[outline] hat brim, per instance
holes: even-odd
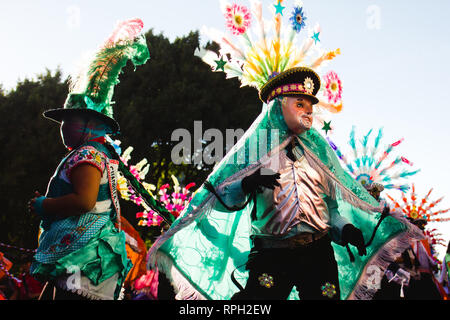
[[[113,134],[117,133],[120,129],[119,124],[113,119],[96,111],[88,109],[65,109],[61,108],[59,109],[53,109],[45,111],[43,114],[44,117],[53,121],[60,123],[68,117],[76,115],[88,115],[94,117],[103,122],[110,128],[110,132],[107,133]]]

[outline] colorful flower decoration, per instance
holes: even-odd
[[[273,277],[267,274],[268,273],[263,273],[259,278],[258,276],[258,280],[261,286],[268,288],[270,288],[274,286],[274,284]]]
[[[226,20],[226,24],[229,30],[235,35],[240,35],[244,34],[251,24],[251,16],[250,12],[247,7],[235,4],[227,5],[225,9],[225,13],[224,13]]]
[[[349,143],[351,150],[345,153],[327,136],[326,139],[349,173],[353,177],[364,186],[374,183],[382,184],[385,189],[396,189],[403,192],[409,189],[409,184],[401,181],[419,172],[421,170],[409,171],[404,169],[394,172],[394,170],[406,165],[413,166],[412,162],[402,156],[389,159],[395,149],[401,144],[404,139],[401,139],[390,144],[383,148],[381,143],[383,134],[381,127],[372,144],[369,138],[374,130],[370,128],[369,132],[358,141],[355,135],[355,127],[353,127],[350,136]],[[360,141],[360,145],[356,144]]]
[[[325,90],[324,95],[328,98],[328,102],[331,103],[335,104],[342,100],[342,84],[340,79],[337,74],[333,71],[331,71],[326,74],[324,78],[325,82]]]
[[[446,246],[446,242],[441,233],[439,233],[437,229],[433,228],[430,229],[427,223],[430,222],[445,222],[450,221],[450,217],[443,217],[442,215],[449,212],[450,208],[437,210],[436,206],[444,199],[442,197],[434,201],[429,200],[432,189],[430,189],[426,196],[419,200],[417,197],[414,184],[412,184],[411,192],[408,197],[404,192],[402,195],[402,202],[397,201],[389,195],[386,196],[393,202],[396,210],[400,210],[405,216],[414,222],[415,221],[421,223],[421,219],[425,226],[424,233],[429,243],[433,255],[435,245],[440,245],[444,247]]]
[[[299,33],[305,25],[305,22],[307,19],[304,14],[303,9],[302,7],[298,6],[299,7],[295,7],[293,11],[290,19],[292,27],[297,33]]]
[[[216,52],[203,48],[198,48],[194,54],[199,57],[216,71],[220,70],[227,74],[227,79],[237,77],[240,81],[242,86],[251,86],[260,90],[274,75],[296,67],[308,67],[316,71],[324,62],[332,60],[341,53],[339,49],[329,51],[313,50],[314,44],[320,41],[319,37],[321,30],[320,25],[316,24],[312,29],[314,36],[306,35],[303,40],[298,39],[301,30],[305,28],[306,19],[303,9],[303,5],[299,2],[293,5],[288,18],[284,19],[283,14],[284,7],[281,0],[274,1],[275,10],[272,10],[272,23],[268,23],[263,17],[262,0],[251,0],[252,9],[251,16],[247,7],[228,4],[223,5],[222,9],[226,22],[227,29],[233,34],[239,36],[239,42],[220,31],[212,28],[202,28],[202,34],[220,46],[220,55]],[[334,113],[340,112],[342,106],[330,106],[318,96],[321,103],[319,108],[330,109]],[[216,66],[221,54],[227,56],[226,68],[222,69]],[[288,24],[287,28],[283,27],[283,20],[287,20]]]
[[[326,284],[321,287],[322,293],[322,295],[328,297],[328,298],[332,298],[337,294],[335,285],[328,282]]]

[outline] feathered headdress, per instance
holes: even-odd
[[[227,78],[237,77],[241,82],[242,86],[251,86],[256,88],[260,91],[269,82],[289,70],[305,68],[311,69],[313,75],[319,72],[325,62],[333,59],[340,53],[340,49],[329,51],[325,51],[320,48],[320,34],[321,30],[319,24],[309,29],[309,35],[300,43],[297,36],[306,28],[308,19],[303,11],[302,2],[298,0],[290,13],[283,5],[283,1],[279,0],[272,6],[273,16],[271,21],[265,21],[262,16],[262,6],[261,1],[251,0],[252,10],[242,5],[228,3],[222,0],[221,4],[227,27],[232,35],[203,27],[201,32],[220,45],[219,53],[204,49],[197,49],[195,54],[212,67],[216,72],[220,70],[226,73]],[[321,77],[317,84],[314,80],[314,76],[308,77],[301,83],[302,89],[312,94],[314,90],[311,86],[315,85],[318,92],[314,91],[314,96],[318,98],[318,105],[332,112],[339,112],[342,108],[342,83],[335,72],[329,72]],[[285,27],[281,24],[284,17],[288,18],[289,24]],[[266,96],[262,97],[263,102],[267,102]],[[324,85],[320,87],[321,81]]]
[[[399,182],[417,173],[421,170],[410,171],[403,169],[396,172],[392,172],[403,164],[411,166],[414,164],[403,156],[398,156],[394,159],[388,160],[391,153],[403,140],[403,138],[384,147],[380,146],[383,134],[382,128],[379,129],[377,135],[373,141],[373,144],[369,144],[370,139],[373,129],[369,130],[367,134],[360,139],[358,147],[355,135],[355,127],[353,127],[350,136],[349,143],[351,150],[346,156],[331,139],[327,137],[328,142],[351,175],[364,186],[368,186],[374,183],[381,184],[386,189],[397,189],[403,192],[409,190],[409,184]]]
[[[144,64],[150,58],[145,37],[142,33],[143,27],[143,22],[139,19],[130,19],[130,20],[119,22],[112,34],[99,49],[91,62],[76,76],[71,78],[68,97],[63,108],[50,110],[44,112],[44,116],[57,122],[61,122],[65,116],[78,113],[88,113],[101,119],[107,124],[110,129],[110,133],[114,133],[118,131],[119,127],[113,116],[112,99],[115,85],[119,82],[118,77],[128,60],[131,60],[135,66]]]

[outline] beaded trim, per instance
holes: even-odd
[[[277,96],[287,94],[303,93],[304,94],[312,95],[312,94],[314,87],[307,89],[301,84],[297,83],[292,83],[294,84],[286,84],[276,88],[270,93],[267,99],[269,101],[276,97]]]

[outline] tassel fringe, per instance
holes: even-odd
[[[157,252],[157,267],[159,271],[165,274],[165,275],[172,285],[176,294],[175,299],[178,300],[207,300],[204,296],[193,287],[189,282],[177,269],[174,265],[172,261],[162,252]]]
[[[389,265],[402,255],[401,254],[410,246],[410,240],[421,240],[425,238],[421,230],[407,221],[400,212],[393,212],[390,216],[403,223],[408,228],[403,232],[396,236],[382,247],[379,250],[370,260],[366,265],[360,278],[348,298],[350,300],[371,300],[378,289],[371,286],[369,280],[373,277],[373,273],[367,271],[375,266],[381,271],[381,276],[383,275]]]

